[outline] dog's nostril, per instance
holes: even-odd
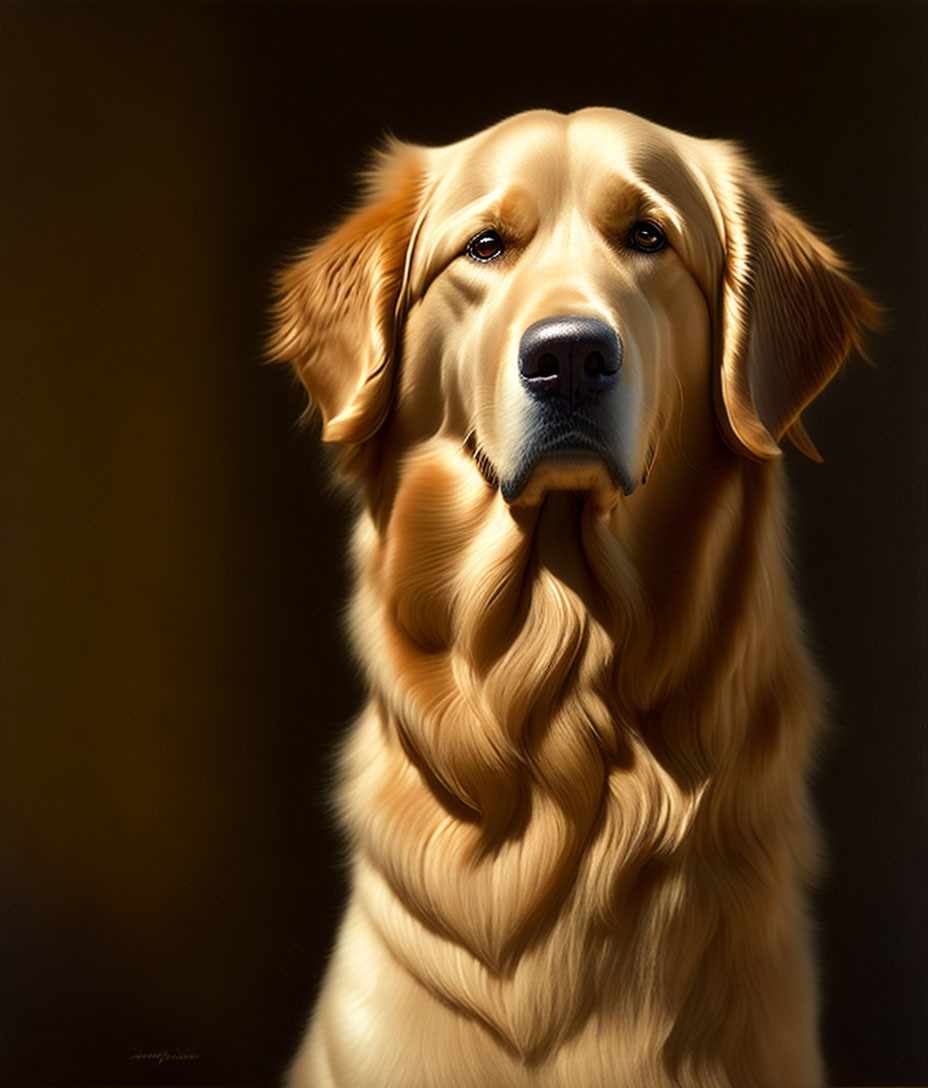
[[[619,368],[618,355],[607,357],[597,349],[588,353],[584,360],[584,368],[587,374],[598,376],[607,376],[615,374]]]
[[[536,355],[531,355],[521,360],[520,371],[525,379],[532,380],[556,377],[560,374],[561,366],[557,355],[551,352],[544,352]]]
[[[537,361],[537,376],[542,377],[547,377],[556,376],[559,372],[559,365],[557,357],[553,353],[547,352],[540,355]]]
[[[593,351],[586,356],[584,365],[587,371],[594,374],[602,374],[606,372],[606,367],[604,358],[601,352],[597,351]]]

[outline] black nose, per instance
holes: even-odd
[[[563,397],[571,406],[608,388],[617,378],[622,359],[622,345],[614,329],[600,319],[576,316],[560,316],[534,322],[523,334],[519,349],[519,371],[523,382],[529,390],[539,395]]]

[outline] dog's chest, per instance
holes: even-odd
[[[475,848],[477,829],[448,816],[407,760],[381,758],[356,765],[354,797],[366,801],[353,830],[362,838],[355,888],[380,937],[394,957],[440,1001],[481,1022],[507,1046],[524,1056],[542,1053],[579,1031],[593,1009],[623,1032],[635,1032],[637,1021],[666,1025],[665,986],[655,949],[666,953],[682,897],[682,844],[694,810],[660,773],[616,771],[603,777],[601,803],[591,824],[578,827],[560,805],[539,791],[531,800],[529,817],[519,836],[484,854]]]

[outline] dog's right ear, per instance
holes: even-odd
[[[368,191],[364,205],[329,236],[303,254],[278,277],[274,329],[268,350],[272,359],[291,363],[322,415],[322,440],[357,447],[375,434],[388,415],[392,394],[392,375],[409,247],[420,207],[425,173],[422,149],[396,142],[384,153],[368,176]]]

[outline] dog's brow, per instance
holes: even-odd
[[[523,244],[530,240],[538,225],[539,211],[536,202],[524,186],[509,185],[474,199],[463,205],[453,209],[450,201],[442,200],[434,202],[424,218],[422,232],[412,256],[410,282],[414,294],[420,294],[426,285],[463,247],[470,238],[481,229],[490,228],[502,230],[510,241]]]
[[[616,227],[624,225],[638,217],[642,206],[646,201],[646,194],[629,177],[611,173],[596,189],[592,204],[593,213],[596,220],[606,227]]]
[[[510,236],[520,239],[529,238],[536,228],[539,214],[537,203],[523,185],[509,185],[504,188],[500,187],[470,201],[453,216],[448,216],[445,221],[450,230],[466,233],[484,226],[505,227]]]
[[[511,186],[501,195],[496,203],[496,209],[500,222],[507,227],[517,238],[526,238],[532,234],[537,225],[538,213],[536,203],[526,189],[521,186]]]
[[[665,197],[641,179],[612,173],[602,184],[596,192],[593,202],[593,215],[599,226],[608,232],[627,228],[635,220],[645,218],[656,218],[680,230],[682,226],[679,213]]]

